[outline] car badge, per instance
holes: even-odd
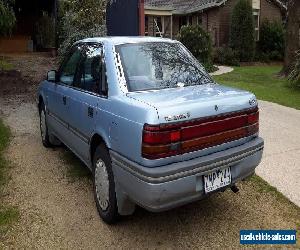
[[[165,119],[167,122],[176,121],[189,118],[191,116],[190,112],[186,112],[186,113],[175,115],[170,115],[165,117]]]
[[[257,104],[257,100],[255,99],[250,99],[249,102],[250,105],[253,106]]]

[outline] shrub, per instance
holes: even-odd
[[[300,87],[300,49],[297,53],[295,63],[293,68],[289,76],[289,80],[292,82],[293,86],[298,87]]]
[[[262,52],[260,51],[256,51],[254,60],[257,61],[266,63],[270,63],[271,62],[270,57],[271,56],[267,53]]]
[[[0,72],[3,71],[8,71],[13,69],[13,65],[5,60],[4,57],[0,57]]]
[[[255,41],[254,26],[254,22],[252,10],[252,7],[248,0],[239,0],[239,1],[234,8],[232,15],[231,21],[230,40],[230,46],[233,50],[237,51],[238,56],[240,61],[252,61],[254,56],[255,50]]]
[[[38,21],[36,25],[36,31],[37,29],[36,38],[38,46],[42,47],[43,48],[50,48],[55,47],[55,22],[54,18],[50,17],[45,11]]]
[[[191,52],[198,60],[209,72],[213,70],[212,57],[212,50],[211,39],[208,33],[202,29],[200,25],[196,25],[194,26],[183,26],[180,31],[179,38],[179,39]]]
[[[14,12],[12,8],[12,6],[14,2],[13,0],[0,0],[0,35],[9,35],[11,32],[15,24],[16,20]]]
[[[105,15],[106,1],[100,0],[70,0],[68,4],[66,12],[61,19],[61,24],[60,37],[61,45],[60,43],[59,54],[60,58],[63,58],[73,44],[74,42],[87,37],[106,36],[105,19]]]
[[[214,62],[215,62],[222,65],[235,66],[239,66],[239,63],[238,56],[237,52],[230,48],[226,47],[220,47],[222,48],[217,48],[214,53]]]
[[[282,60],[284,55],[285,42],[284,41],[284,29],[282,23],[280,22],[275,21],[271,22],[267,20],[264,20],[260,28],[260,38],[258,44],[258,51],[262,53],[265,53],[269,55],[269,60]]]

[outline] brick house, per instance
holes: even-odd
[[[144,0],[145,28],[145,36],[162,36],[176,39],[181,27],[185,25],[194,25],[199,24],[207,31],[210,33],[214,47],[218,47],[223,46],[228,44],[229,38],[231,15],[234,7],[238,0],[154,0]],[[259,40],[259,30],[261,22],[265,19],[272,20],[282,21],[285,15],[286,7],[280,0],[248,0],[252,2],[253,12],[255,23],[256,40]]]

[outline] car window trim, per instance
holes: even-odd
[[[58,73],[60,78],[62,68],[65,63],[70,57],[71,56],[73,51],[76,47],[76,46],[80,46],[82,47],[88,45],[98,45],[102,46],[102,53],[104,57],[104,47],[103,43],[99,42],[80,42],[82,43],[77,43],[74,45],[73,45],[68,54],[59,68],[59,69]],[[108,94],[106,95],[101,95],[100,93],[96,93],[79,88],[74,86],[74,81],[75,77],[74,77],[72,85],[69,85],[64,83],[59,80],[56,84],[60,85],[85,93],[95,96],[100,97],[104,99],[108,99]],[[77,75],[78,68],[81,63],[83,56],[81,55],[80,59],[76,68],[75,75]]]
[[[89,91],[73,86],[62,83],[59,83],[59,85],[73,89],[77,91],[81,92],[95,96],[100,97],[104,99],[108,99],[108,96],[99,94],[100,93],[96,93]]]
[[[99,46],[100,49],[101,47],[101,58],[104,55],[103,50],[104,52],[103,45],[102,43],[92,42],[87,42],[89,43],[84,43],[83,42],[82,47],[83,52],[87,46],[88,47],[90,45]],[[81,58],[79,62],[79,64],[76,70],[76,72],[75,76],[79,77],[78,76],[78,71],[82,68],[80,67],[84,67],[84,64],[87,58],[82,52]],[[91,91],[85,90],[79,87],[76,87],[73,81],[73,87],[78,88],[78,89],[93,93],[101,95],[100,93],[96,93]],[[84,74],[85,73],[85,69],[83,69]],[[74,79],[75,81],[75,78]],[[85,79],[84,80],[85,82]]]
[[[62,83],[60,79],[63,68],[69,60],[71,57],[75,52],[78,46],[82,46],[82,44],[80,43],[73,45],[65,58],[59,68],[58,73],[58,77],[59,79],[58,84]],[[77,61],[76,69],[75,71],[73,80],[71,85],[70,85],[63,83],[64,85],[69,86],[73,86],[74,84],[74,80],[77,73],[78,67],[80,63],[82,56],[81,54],[80,57],[80,58],[78,62]],[[83,48],[78,49],[80,50]]]

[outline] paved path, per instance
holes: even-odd
[[[262,162],[257,169],[256,173],[281,192],[293,202],[300,207],[300,111],[295,109],[264,101],[259,101],[260,109],[260,133],[265,141],[265,149]]]
[[[214,72],[213,72],[209,74],[213,76],[216,75],[220,75],[228,73],[233,71],[234,69],[232,67],[224,66],[215,66],[218,67],[218,70]]]

